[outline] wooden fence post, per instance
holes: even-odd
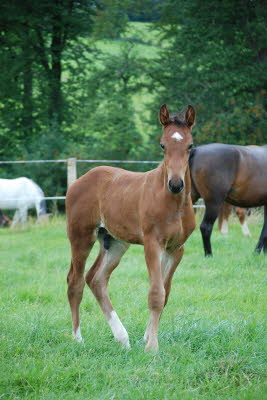
[[[77,178],[77,177],[76,158],[68,158],[67,163],[67,186],[69,189],[69,187]]]

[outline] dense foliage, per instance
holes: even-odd
[[[266,75],[267,43],[266,10],[264,2],[252,0],[220,1],[195,0],[188,2],[177,0],[149,0],[144,2],[128,0],[82,0],[78,2],[71,0],[24,0],[3,0],[0,5],[0,74],[0,159],[54,159],[75,156],[79,158],[142,159],[160,158],[158,139],[161,130],[157,120],[157,113],[161,103],[166,103],[175,111],[190,103],[196,107],[198,115],[195,131],[195,143],[200,144],[214,141],[244,144],[262,144],[267,142],[266,110],[267,79]],[[25,169],[24,174],[36,179],[46,191],[49,185],[54,188],[51,192],[64,193],[66,182],[64,168],[52,166],[47,168]],[[22,175],[21,169],[5,166],[1,171],[1,176]],[[135,23],[130,21],[153,21]]]
[[[262,1],[241,0],[231,1],[215,1],[211,2],[197,0],[189,2],[183,2],[175,0],[167,0],[163,5],[160,26],[164,32],[164,37],[169,39],[169,47],[163,51],[161,65],[161,80],[162,84],[159,96],[165,98],[173,105],[177,104],[177,100],[182,105],[186,99],[197,107],[199,116],[197,143],[216,141],[243,144],[259,144],[266,143],[267,136],[266,111],[267,102],[266,98],[267,84],[266,68],[267,56],[267,41],[266,4]],[[158,71],[157,65],[155,74],[157,77]]]

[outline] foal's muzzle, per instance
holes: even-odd
[[[174,194],[178,194],[182,192],[184,188],[184,183],[183,179],[179,178],[173,178],[169,180],[168,184],[168,188],[170,192]]]

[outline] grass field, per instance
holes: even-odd
[[[148,317],[147,302],[148,281],[142,247],[132,246],[111,278],[110,295],[117,312],[129,333],[132,347],[131,351],[122,350],[113,340],[110,330],[93,296],[86,286],[81,307],[83,344],[75,343],[71,337],[71,319],[66,294],[66,277],[69,266],[70,252],[63,219],[54,219],[49,226],[34,225],[24,230],[11,231],[0,230],[1,334],[0,355],[0,399],[100,399],[104,400],[149,399],[241,399],[254,400],[266,398],[266,257],[253,255],[253,251],[261,226],[253,217],[249,224],[253,235],[252,239],[243,237],[237,223],[230,226],[229,236],[225,239],[215,230],[212,239],[215,256],[205,260],[198,228],[188,240],[184,257],[175,275],[170,299],[162,317],[159,336],[160,352],[155,356],[145,354],[142,338]],[[90,264],[97,253],[96,247],[89,259]]]

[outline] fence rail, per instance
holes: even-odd
[[[74,158],[67,158],[69,159],[51,160],[20,160],[0,161],[0,164],[17,164],[50,163],[67,163],[67,186],[69,187],[77,178],[77,163],[86,163],[101,164],[105,163],[112,164],[112,163],[116,164],[120,163],[121,164],[159,164],[161,161],[146,161],[142,160],[138,161],[134,160],[101,160],[87,159],[83,160]],[[44,200],[65,200],[66,196],[49,196],[44,198]],[[205,204],[196,204],[193,208],[205,208]],[[12,201],[15,199],[7,199]]]
[[[159,161],[141,161],[127,160],[95,160],[81,160],[77,159],[76,162],[96,163],[118,163],[135,164],[158,164],[161,162]]]
[[[20,160],[4,161],[0,161],[0,164],[15,164],[32,163],[54,163],[67,162],[68,160],[69,159],[64,159],[62,160]]]
[[[137,164],[158,164],[161,162],[159,161],[146,161],[142,160],[138,161],[132,160],[101,160],[87,159],[83,160],[79,159],[75,159],[75,162],[83,163],[81,162],[90,163],[116,163]],[[60,160],[24,160],[4,161],[0,161],[0,164],[8,164],[39,163],[54,163],[52,162],[59,163],[66,163],[71,159],[64,159]]]

